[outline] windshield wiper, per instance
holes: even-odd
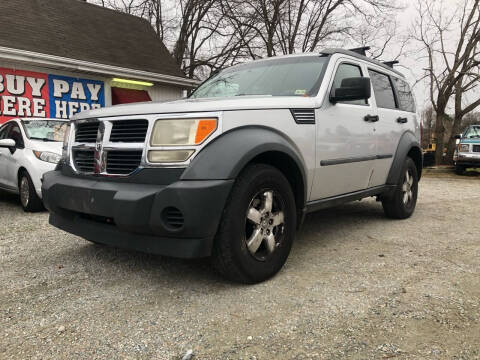
[[[37,140],[39,140],[47,142],[56,142],[58,141],[48,138],[34,137],[30,137],[30,139]]]

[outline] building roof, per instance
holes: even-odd
[[[103,64],[167,75],[185,77],[162,42],[158,38],[150,24],[144,19],[105,8],[79,0],[9,0],[0,2],[0,46]]]

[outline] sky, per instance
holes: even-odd
[[[413,42],[406,50],[407,55],[403,57],[400,60],[402,66],[397,67],[397,70],[403,73],[411,85],[415,85],[413,89],[417,102],[417,107],[421,110],[430,105],[430,99],[428,85],[427,81],[415,82],[425,74],[424,68],[426,67],[426,59],[422,58],[422,55],[414,51],[420,47],[418,43]],[[412,25],[414,20],[417,16],[417,12],[416,8],[417,0],[405,0],[404,3],[406,8],[397,15],[397,21],[399,25],[399,31],[403,33],[408,32]],[[457,0],[444,0],[444,8],[446,13],[451,14],[455,11]],[[471,102],[473,98],[478,98],[480,92],[471,92],[466,98],[466,102]],[[398,51],[398,47],[392,46],[391,53]],[[457,40],[453,38],[450,43],[454,45]],[[454,110],[450,105],[450,111]]]

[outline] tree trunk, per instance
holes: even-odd
[[[449,164],[453,164],[453,156],[455,149],[456,145],[456,141],[455,137],[460,131],[462,121],[462,117],[456,114],[455,115],[455,116],[451,134],[447,145],[446,162]]]
[[[435,165],[442,165],[443,161],[444,135],[445,131],[444,123],[446,116],[444,109],[437,109],[435,129],[435,138],[436,143],[435,158]]]
[[[462,106],[463,88],[462,90],[463,82],[463,77],[455,85],[455,111],[454,120],[453,124],[452,129],[448,143],[447,148],[446,160],[448,164],[453,164],[453,155],[455,150],[456,142],[455,136],[459,133],[461,126],[463,115],[462,110]]]

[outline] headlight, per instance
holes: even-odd
[[[65,132],[64,137],[62,148],[62,159],[66,162],[68,158],[68,147],[71,129],[71,127],[70,123],[69,123],[66,128]]]
[[[60,162],[61,158],[62,157],[58,154],[46,151],[42,152],[43,151],[33,151],[34,154],[39,160],[47,162],[56,164]]]
[[[458,151],[461,152],[469,152],[469,144],[459,144],[458,147]]]
[[[157,120],[154,126],[150,142],[152,146],[186,146],[199,145],[211,135],[217,129],[217,119],[213,118],[204,119],[200,118],[193,119],[161,119]]]

